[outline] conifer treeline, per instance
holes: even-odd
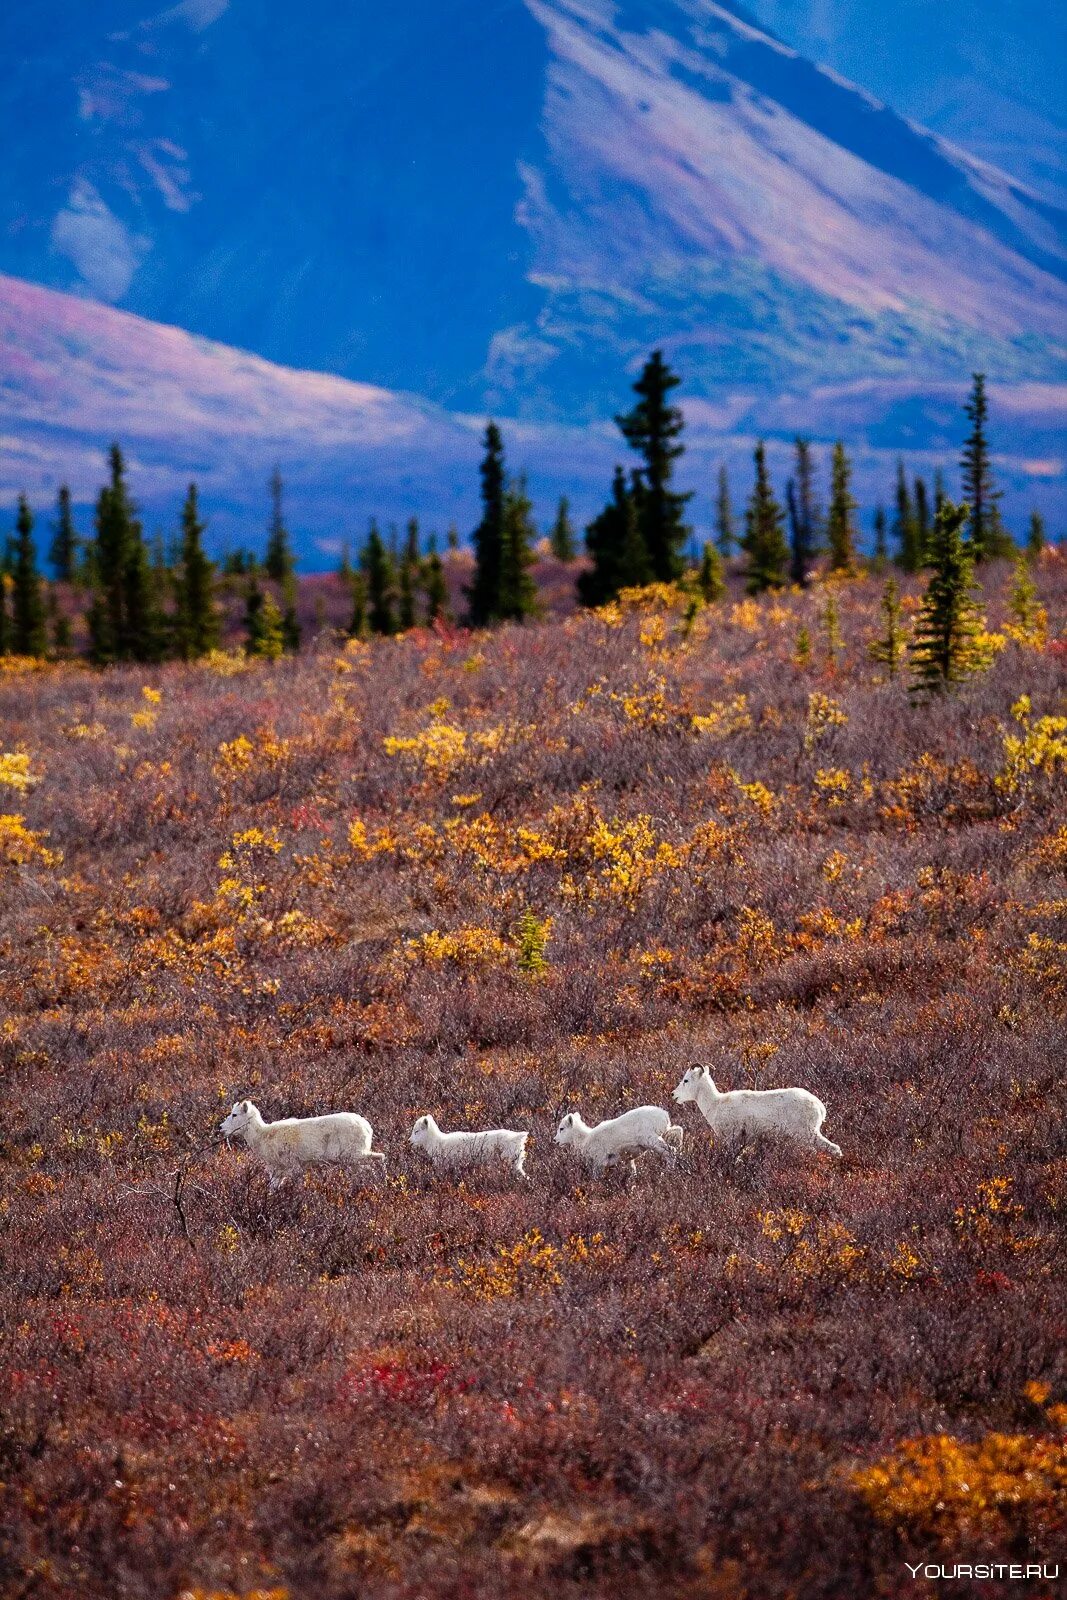
[[[244,644],[248,654],[273,658],[300,649],[295,560],[286,523],[282,476],[276,467],[268,484],[269,507],[263,563],[248,551],[231,552],[219,572],[206,553],[197,486],[189,484],[177,540],[168,553],[158,539],[149,546],[128,487],[123,453],[116,443],[109,452],[109,476],[96,501],[91,538],[78,538],[68,487],[59,491],[48,557],[56,583],[47,587],[38,573],[33,514],[25,496],[19,498],[14,533],[0,553],[0,652],[34,656],[70,650],[72,625],[57,599],[56,584],[83,594],[90,659],[95,663],[199,658],[218,645],[221,636],[220,585],[243,595]],[[634,384],[635,404],[614,421],[641,465],[615,468],[609,499],[584,530],[585,567],[575,579],[579,602],[592,607],[612,600],[622,589],[683,578],[692,530],[684,521],[690,494],[675,487],[675,469],[684,452],[684,416],[671,397],[681,380],[655,350]],[[724,562],[739,550],[748,593],[808,583],[822,554],[831,573],[848,575],[860,564],[851,464],[842,441],[833,444],[827,505],[820,505],[812,441],[797,437],[783,505],[775,494],[763,440],[754,447],[754,480],[739,527],[725,464],[718,473],[714,502],[715,539],[692,557],[687,583],[708,603],[724,594]],[[485,429],[481,467],[481,516],[472,536],[474,569],[465,591],[467,621],[478,626],[536,615],[539,603],[531,571],[537,534],[524,478],[508,472],[501,429],[492,421]],[[432,535],[424,550],[418,520],[410,519],[403,540],[394,530],[386,541],[374,520],[354,566],[345,549],[338,572],[350,596],[349,633],[389,635],[448,616],[446,572]],[[892,520],[881,504],[875,509],[872,569],[880,572],[893,560],[907,574],[948,561],[947,503],[939,472],[931,490],[899,462]],[[965,510],[956,530],[962,560],[972,563],[1015,555],[1016,546],[1002,523],[991,461],[985,376],[976,373],[965,410],[970,426],[960,459]],[[557,561],[570,564],[579,552],[567,498],[561,500],[547,542]],[[1039,553],[1047,538],[1041,515],[1032,512],[1025,547],[1029,557]],[[448,548],[458,547],[458,533],[449,529]]]

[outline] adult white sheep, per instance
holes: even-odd
[[[719,1091],[707,1066],[693,1065],[673,1092],[673,1098],[680,1103],[695,1102],[713,1132],[725,1141],[739,1139],[748,1134],[772,1133],[839,1157],[842,1153],[839,1146],[825,1138],[820,1131],[828,1110],[817,1097],[805,1089],[794,1087],[761,1091],[749,1090]]]
[[[503,1129],[443,1132],[431,1114],[417,1118],[408,1141],[423,1152],[435,1166],[458,1169],[502,1161],[509,1164],[514,1174],[524,1181],[528,1181],[524,1166],[528,1132]]]
[[[267,1169],[272,1190],[287,1178],[309,1165],[324,1164],[355,1166],[365,1161],[386,1162],[384,1154],[373,1149],[373,1129],[366,1119],[356,1113],[338,1113],[308,1118],[289,1118],[267,1123],[253,1102],[246,1100],[236,1103],[219,1127],[226,1140],[240,1137]]]
[[[597,1172],[628,1159],[634,1172],[632,1157],[644,1149],[655,1150],[672,1167],[676,1161],[684,1136],[682,1128],[671,1124],[669,1114],[657,1107],[643,1105],[593,1126],[586,1124],[579,1113],[570,1113],[562,1117],[555,1136],[555,1144],[570,1147]]]

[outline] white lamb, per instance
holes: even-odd
[[[446,1132],[441,1130],[432,1115],[423,1115],[415,1123],[408,1142],[422,1150],[435,1166],[461,1168],[501,1161],[509,1163],[514,1174],[524,1181],[528,1181],[524,1166],[528,1133],[504,1129]]]
[[[794,1087],[762,1091],[749,1090],[719,1091],[708,1068],[695,1064],[686,1073],[672,1095],[678,1103],[695,1102],[714,1133],[726,1141],[739,1139],[748,1134],[770,1133],[793,1139],[804,1145],[841,1157],[841,1148],[823,1136],[820,1130],[828,1110],[817,1097],[805,1089]]]
[[[682,1128],[671,1124],[669,1115],[660,1108],[643,1105],[592,1127],[586,1124],[579,1113],[566,1114],[561,1120],[555,1138],[556,1145],[571,1146],[596,1172],[629,1160],[632,1173],[635,1169],[632,1158],[644,1149],[655,1150],[671,1167],[675,1164],[684,1136]]]
[[[268,1170],[272,1190],[289,1177],[309,1165],[328,1164],[355,1166],[365,1161],[385,1162],[385,1155],[372,1149],[373,1131],[369,1121],[354,1113],[338,1113],[303,1119],[289,1118],[267,1123],[250,1099],[235,1104],[219,1127],[228,1142],[235,1137],[241,1138]]]

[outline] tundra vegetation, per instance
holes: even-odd
[[[38,1600],[505,1597],[545,1582],[567,1596],[762,1597],[899,1594],[907,1561],[1048,1560],[1060,1552],[1067,1481],[1064,1220],[1067,1209],[1067,832],[1063,804],[1066,563],[1045,548],[1021,577],[994,560],[959,578],[969,669],[942,692],[908,693],[924,577],[903,571],[887,611],[881,582],[849,569],[832,579],[752,597],[732,567],[721,600],[662,584],[568,616],[472,633],[444,623],[370,641],[323,635],[275,661],[216,650],[200,661],[93,668],[10,655],[0,665],[0,1395],[0,1587]],[[692,1107],[679,1160],[595,1174],[552,1140],[564,1110],[598,1122],[629,1106],[662,1106],[695,1060],[723,1090],[803,1087],[825,1103],[841,1160],[778,1139],[722,1145]],[[263,1165],[221,1141],[219,1120],[248,1096],[269,1120],[359,1109],[389,1161],[383,1177],[315,1166],[271,1194]],[[529,1185],[490,1168],[445,1181],[407,1139],[421,1114],[448,1128],[531,1129]]]

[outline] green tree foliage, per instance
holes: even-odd
[[[725,595],[725,582],[723,570],[723,560],[719,550],[715,544],[709,541],[704,543],[702,557],[697,580],[702,599],[708,604],[715,603]]]
[[[889,579],[885,584],[880,604],[883,621],[883,630],[879,637],[869,645],[868,650],[871,658],[885,666],[888,678],[892,680],[896,677],[903,657],[905,641],[898,587],[894,579]]]
[[[180,553],[175,578],[176,607],[174,636],[178,654],[188,661],[205,655],[217,644],[219,636],[219,620],[214,601],[214,568],[203,548],[204,525],[199,514],[198,492],[195,483],[191,483],[182,509]]]
[[[903,571],[911,573],[920,571],[924,561],[924,545],[903,461],[897,461],[896,512],[894,524],[894,531],[897,547],[896,561]]]
[[[923,478],[917,476],[914,480],[914,516],[918,558],[921,566],[930,539],[931,523],[930,503],[926,484]]]
[[[810,441],[798,436],[794,441],[795,459],[795,472],[787,487],[787,503],[790,531],[790,580],[803,588],[807,586],[811,570],[819,549],[821,532],[821,514],[816,496],[814,465]]]
[[[723,463],[719,469],[716,495],[715,516],[716,543],[720,554],[724,559],[729,557],[737,546],[736,522],[732,504],[727,466]]]
[[[376,634],[391,635],[396,632],[395,591],[393,562],[380,534],[376,522],[372,520],[361,564],[366,581],[367,599],[367,618],[370,630]]]
[[[533,545],[537,534],[532,519],[532,504],[526,492],[525,480],[520,478],[508,486],[505,493],[504,526],[499,605],[499,615],[503,618],[522,621],[537,611],[537,595],[530,569],[533,562]]]
[[[1030,513],[1026,546],[1026,553],[1029,559],[1034,560],[1038,558],[1045,547],[1047,540],[1045,522],[1040,512],[1035,509]]]
[[[253,569],[248,578],[245,613],[246,651],[251,658],[279,660],[285,651],[282,615],[271,593],[262,587],[257,570]]]
[[[970,507],[968,535],[973,557],[979,562],[1007,554],[1007,538],[1000,519],[999,504],[1001,493],[995,486],[987,432],[988,410],[984,373],[975,373],[970,397],[964,408],[971,424],[971,430],[965,441],[961,461],[962,487],[964,497]]]
[[[20,495],[18,501],[11,598],[11,648],[15,654],[43,658],[47,647],[44,604],[33,536],[34,519],[25,495]]]
[[[599,606],[614,598],[624,588],[648,584],[652,575],[647,549],[640,528],[636,488],[629,486],[622,466],[616,466],[611,501],[586,529],[585,543],[593,565],[579,576],[577,588],[580,601],[587,606]]]
[[[291,572],[281,585],[282,597],[281,621],[283,648],[285,652],[293,654],[300,652],[302,638],[302,630],[298,614],[298,591],[295,577]]]
[[[367,583],[365,575],[361,571],[354,570],[350,572],[348,582],[352,607],[347,631],[352,638],[361,639],[367,631]]]
[[[848,573],[854,571],[856,565],[854,516],[856,503],[851,493],[851,467],[843,443],[840,439],[833,447],[831,470],[831,492],[827,520],[827,538],[831,572]]]
[[[879,573],[884,572],[888,562],[888,523],[885,509],[880,503],[875,509],[873,520],[874,534],[873,569]]]
[[[109,451],[110,481],[99,493],[94,522],[94,539],[87,555],[87,574],[93,593],[88,615],[91,658],[99,664],[121,660],[158,660],[162,647],[159,609],[142,530],[126,484],[124,459],[117,443]]]
[[[420,541],[418,520],[412,517],[407,524],[405,544],[399,564],[398,581],[398,626],[401,631],[408,631],[417,625],[417,585],[420,566]]]
[[[746,556],[746,586],[749,594],[757,594],[771,588],[782,587],[787,581],[789,551],[783,529],[783,513],[774,495],[767,468],[764,441],[759,441],[754,452],[755,481],[746,512],[746,524],[741,546]]]
[[[571,520],[569,502],[566,496],[562,496],[559,501],[556,516],[549,535],[552,554],[561,562],[569,563],[575,558],[576,552],[575,531]]]
[[[267,542],[264,566],[267,576],[280,585],[284,583],[295,574],[295,563],[284,518],[283,503],[284,486],[279,466],[275,466],[269,481],[270,511]]]
[[[474,580],[467,592],[470,621],[474,626],[483,626],[501,615],[501,593],[505,529],[506,479],[503,441],[497,424],[489,422],[484,437],[484,454],[480,469],[481,483],[482,517],[473,535],[475,562]]]
[[[530,908],[526,906],[520,915],[516,930],[517,962],[520,971],[531,977],[538,977],[547,970],[546,951],[550,936],[552,923],[550,918],[539,919]]]
[[[431,624],[439,618],[445,618],[448,614],[448,595],[443,563],[436,547],[436,539],[431,535],[428,551],[423,566],[422,580],[427,623]]]
[[[645,459],[640,473],[643,493],[639,496],[640,530],[645,543],[652,579],[668,583],[680,577],[683,565],[681,553],[689,531],[683,521],[684,507],[692,495],[675,491],[671,486],[676,461],[685,453],[680,438],[685,424],[681,409],[670,404],[670,393],[680,382],[657,350],[652,353],[634,387],[639,400],[631,411],[614,419],[631,447]]]
[[[66,484],[58,490],[56,518],[49,554],[49,560],[56,581],[68,583],[75,581],[77,569],[78,538],[73,519],[71,492]]]
[[[1033,577],[1030,562],[1025,554],[1020,551],[1015,560],[1012,585],[1008,602],[1008,610],[1017,626],[1029,635],[1037,630],[1042,613],[1038,597],[1038,589]]]
[[[967,678],[976,668],[975,640],[981,626],[974,599],[973,554],[970,542],[964,539],[963,530],[971,511],[965,503],[958,507],[946,498],[934,522],[928,555],[931,577],[917,618],[911,647],[912,693],[923,697],[938,693]]]

